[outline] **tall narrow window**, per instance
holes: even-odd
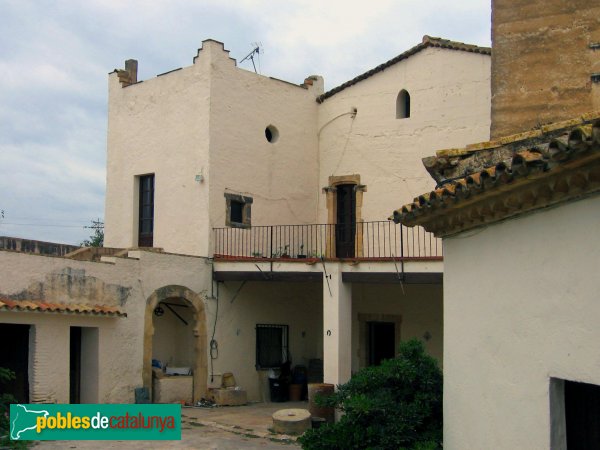
[[[396,118],[399,119],[406,118],[410,117],[410,95],[407,91],[403,89],[398,95],[396,102]]]
[[[153,247],[154,204],[154,174],[141,176],[139,178],[139,224],[138,247]]]

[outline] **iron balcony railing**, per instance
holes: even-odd
[[[438,259],[443,256],[441,240],[435,237],[421,227],[406,227],[390,221],[378,221],[374,222],[361,222],[349,225],[329,224],[254,226],[250,228],[235,228],[231,227],[214,229],[214,253],[216,258],[230,258],[234,259],[251,258],[285,259],[290,258],[303,259],[307,258],[328,259],[387,259],[416,258],[421,259],[434,258]]]

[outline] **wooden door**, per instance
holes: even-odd
[[[337,211],[336,234],[336,257],[341,258],[350,258],[355,256],[356,213],[356,198],[355,185],[349,184],[343,184],[336,186],[337,199],[336,200]]]

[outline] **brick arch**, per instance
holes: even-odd
[[[152,397],[152,369],[151,365],[153,346],[152,342],[154,333],[153,312],[159,302],[174,298],[183,299],[193,307],[195,323],[194,334],[195,338],[193,376],[193,398],[195,402],[206,396],[208,376],[207,355],[207,337],[205,305],[202,296],[183,286],[177,285],[170,285],[158,289],[151,294],[146,301],[144,332],[143,365],[143,384],[149,391]]]

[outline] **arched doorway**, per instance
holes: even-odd
[[[155,332],[154,311],[160,303],[162,309],[169,304],[176,311],[175,305],[184,305],[192,309],[193,323],[193,336],[191,340],[193,347],[192,367],[193,371],[193,401],[195,402],[206,396],[207,388],[207,341],[205,307],[202,297],[184,286],[174,285],[168,285],[157,290],[146,300],[144,334],[143,369],[143,385],[152,393],[152,374],[153,340]]]

